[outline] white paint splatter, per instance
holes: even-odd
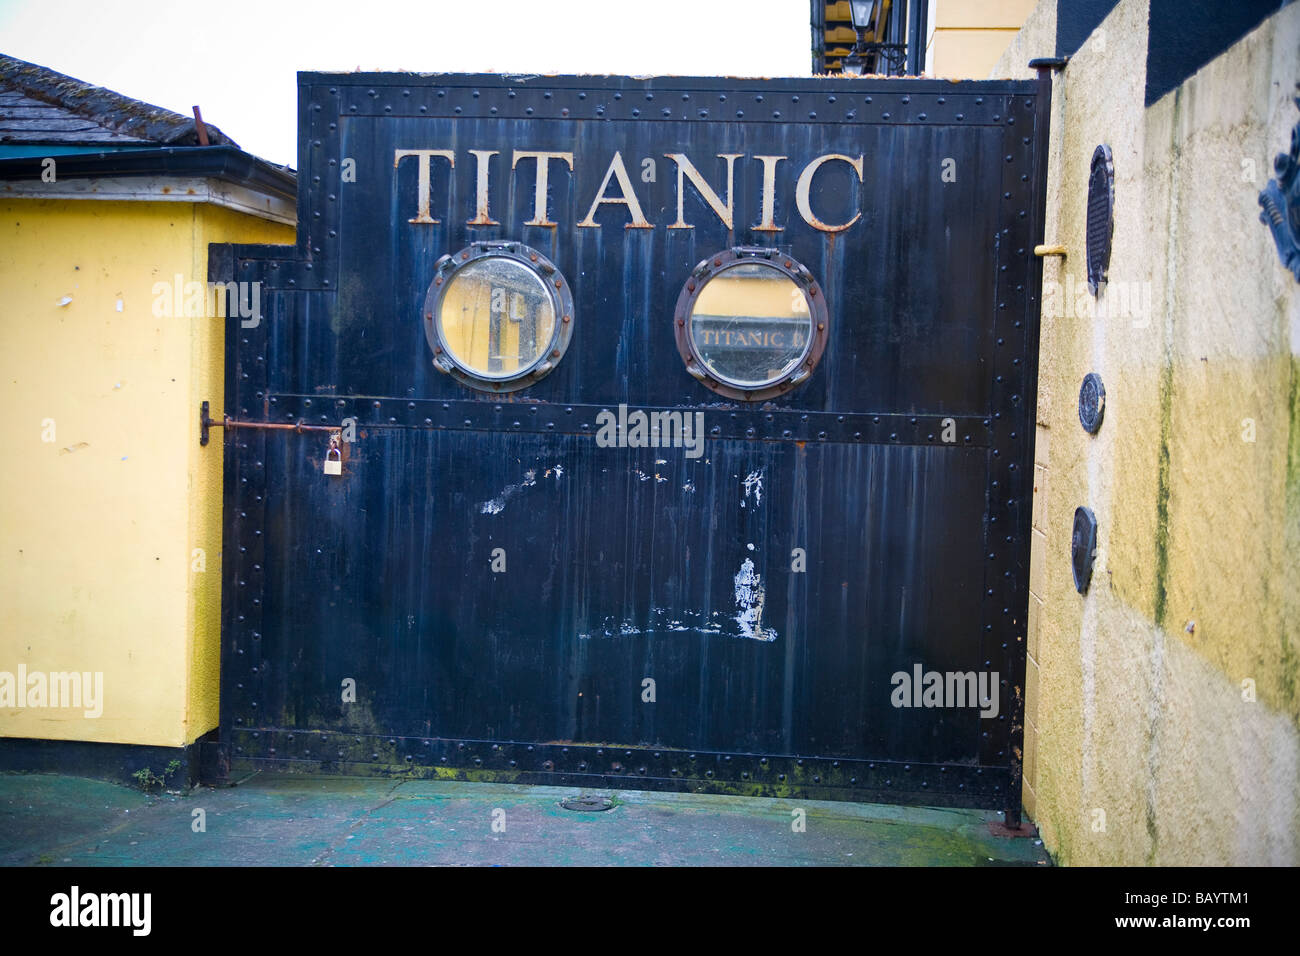
[[[751,559],[747,557],[735,577],[735,591],[734,598],[739,610],[734,619],[740,626],[741,636],[762,641],[774,641],[777,635],[773,629],[764,629],[761,620],[765,598],[765,591]]]
[[[520,484],[507,486],[499,495],[480,504],[480,513],[492,515],[501,513],[509,499],[519,492],[523,488],[537,486],[537,474],[536,469],[527,469]],[[558,464],[555,469],[557,481],[560,475],[560,469]],[[548,476],[552,473],[549,468],[544,476]]]
[[[744,493],[744,497],[741,503],[742,508],[746,506],[747,499],[752,495],[754,499],[755,507],[761,505],[762,495],[762,486],[763,476],[762,469],[750,472],[743,481]]]
[[[651,636],[667,632],[692,633],[711,636],[724,634],[723,626],[708,619],[702,611],[687,609],[651,608],[650,619],[642,625],[632,620],[617,620],[612,616],[607,616],[591,630],[578,633],[578,638],[586,640],[595,637],[613,638],[642,635]],[[708,617],[717,618],[722,616],[717,610]],[[729,636],[741,636],[736,633]]]

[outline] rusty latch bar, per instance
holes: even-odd
[[[279,430],[291,430],[299,433],[312,432],[340,432],[340,426],[326,425],[307,425],[300,421],[293,423],[250,422],[231,419],[227,414],[220,421],[210,418],[210,402],[205,400],[201,404],[200,420],[201,430],[200,444],[205,447],[209,442],[209,429],[213,427]]]

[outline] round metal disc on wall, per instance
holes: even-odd
[[[1101,284],[1106,281],[1111,251],[1113,228],[1114,198],[1114,172],[1112,152],[1107,145],[1102,144],[1095,149],[1091,163],[1087,201],[1086,246],[1087,279],[1090,293],[1096,297]]]
[[[1103,421],[1105,408],[1105,390],[1101,378],[1096,373],[1089,373],[1084,378],[1081,386],[1078,403],[1079,420],[1084,429],[1091,434],[1097,433]]]
[[[1071,543],[1071,553],[1073,580],[1077,591],[1082,595],[1087,592],[1091,579],[1095,554],[1097,533],[1097,524],[1095,516],[1091,509],[1081,506],[1075,512]]]

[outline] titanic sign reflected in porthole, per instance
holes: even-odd
[[[485,391],[506,392],[523,388],[541,379],[554,368],[568,346],[572,331],[572,298],[566,281],[551,262],[535,250],[521,244],[483,242],[440,260],[425,300],[423,317],[426,336],[435,366],[467,386]]]
[[[676,341],[688,372],[719,395],[754,402],[782,394],[808,378],[825,348],[827,333],[827,311],[822,293],[807,268],[774,249],[741,247],[717,254],[699,263],[681,292],[674,318]]]

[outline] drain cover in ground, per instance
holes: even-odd
[[[590,796],[582,796],[567,799],[560,802],[560,806],[567,810],[578,811],[605,811],[611,809],[614,805],[611,800],[602,797]]]

